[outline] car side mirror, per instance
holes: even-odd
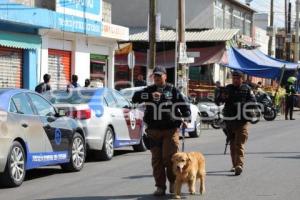
[[[47,121],[50,123],[55,121],[56,119],[57,118],[53,116],[49,116],[48,118],[47,116]]]
[[[65,109],[61,108],[58,108],[57,111],[57,117],[62,117],[66,116],[66,112]]]

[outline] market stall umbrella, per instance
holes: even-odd
[[[273,58],[267,55],[263,54],[260,50],[256,49],[251,50],[245,49],[239,49],[231,47],[228,51],[228,63],[222,63],[226,66],[232,69],[240,70],[246,74],[253,76],[264,78],[268,78],[272,79],[279,80],[282,75],[283,69],[288,70],[297,70],[297,64]]]

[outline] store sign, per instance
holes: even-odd
[[[102,11],[101,13],[102,5],[102,0],[57,0],[56,3],[56,11],[61,13],[65,13],[69,15],[74,15],[80,17],[101,21],[102,19]]]
[[[63,15],[64,14],[60,14],[58,15],[57,28],[64,31],[72,32],[81,33],[89,35],[100,36],[101,32],[102,24],[101,22],[94,21],[86,19],[73,16]]]
[[[66,31],[86,34],[91,35],[100,36],[102,27],[102,0],[56,0],[56,10],[58,14],[57,17],[57,28],[61,30]]]
[[[129,39],[129,29],[125,27],[112,24],[103,22],[103,26],[101,36],[111,38],[122,40],[128,41]]]

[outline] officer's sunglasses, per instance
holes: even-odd
[[[154,78],[155,77],[161,78],[163,76],[159,74],[154,74]]]

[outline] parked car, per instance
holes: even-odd
[[[86,154],[85,141],[83,131],[73,119],[66,117],[61,117],[53,105],[39,94],[28,90],[18,89],[0,89],[0,169],[0,181],[2,185],[12,187],[21,185],[26,175],[26,170],[49,165],[60,165],[64,170],[71,171],[79,171],[83,168]]]
[[[117,91],[109,88],[80,88],[71,90],[68,92],[64,90],[55,90],[45,94],[50,101],[55,104],[56,107],[65,112],[67,116],[73,117],[76,121],[82,125],[86,136],[87,149],[95,151],[98,158],[102,160],[109,160],[113,158],[115,148],[126,146],[132,146],[135,151],[145,151],[147,150],[142,140],[143,126],[141,111],[133,108],[130,102]]]
[[[199,110],[197,106],[191,103],[190,105],[191,113],[191,121],[192,122],[188,123],[188,128],[184,130],[188,133],[190,137],[199,137],[201,134],[201,121],[200,114]],[[120,90],[121,93],[130,101],[132,101],[132,98],[135,92],[138,91],[139,91],[145,88],[145,86],[141,86],[143,87],[136,87],[128,88]],[[189,100],[187,99],[189,98],[184,95],[184,96],[188,102]]]

